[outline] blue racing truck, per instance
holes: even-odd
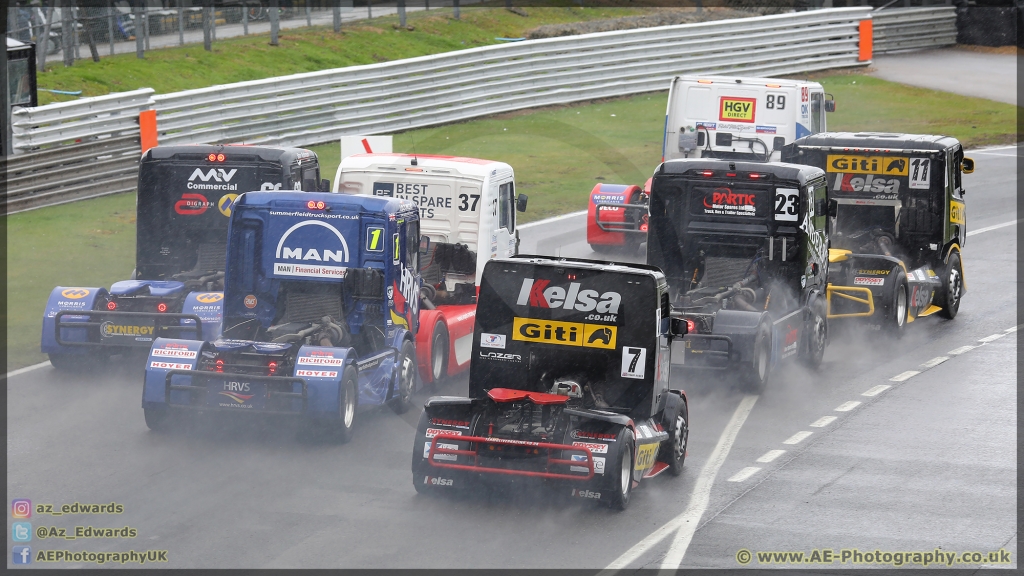
[[[113,355],[137,353],[141,359],[157,337],[190,338],[209,341],[218,337],[220,330],[228,218],[233,200],[246,191],[303,188],[310,190],[326,189],[328,183],[320,180],[317,155],[307,149],[211,145],[155,146],[141,157],[137,188],[136,267],[130,279],[114,283],[109,290],[97,287],[59,286],[52,290],[44,314],[40,345],[56,369],[72,371],[99,364]]]
[[[388,404],[399,414],[409,409],[416,381],[414,338],[418,325],[419,289],[419,214],[415,203],[402,199],[301,192],[255,192],[241,195],[233,206],[228,236],[222,337],[212,341],[161,338],[155,339],[147,359],[142,403],[147,425],[155,430],[165,427],[174,411],[222,412],[302,416],[344,443],[350,440],[358,409]]]

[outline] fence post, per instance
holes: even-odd
[[[95,38],[98,31],[97,21],[99,17],[101,8],[89,6],[80,8],[81,13],[84,14],[85,24],[84,28],[86,32],[91,57],[94,62],[99,62],[100,58]]]
[[[73,33],[74,23],[72,15],[72,4],[70,0],[65,0],[61,5],[61,21],[62,49],[63,63],[65,67],[69,67],[73,65],[74,60],[73,43]]]
[[[133,32],[136,43],[136,51],[138,59],[144,59],[143,38],[141,30],[142,28],[142,8],[139,2],[133,6],[134,19],[133,24]]]
[[[406,11],[405,0],[398,0],[397,4],[397,8],[399,17],[399,23],[402,28],[406,27]]]
[[[305,12],[307,23],[307,27],[311,27],[311,9],[308,0],[307,1],[305,5]]]
[[[150,50],[150,23],[149,19],[148,8],[144,8],[143,12],[144,28],[143,30],[145,35],[145,48],[147,51]]]
[[[453,16],[455,20],[460,20],[460,0],[453,0]]]
[[[340,4],[336,2],[333,6],[333,29],[335,33],[340,32],[341,24],[341,19]]]
[[[368,19],[372,19],[372,9],[371,4],[372,6],[372,0],[367,0],[368,18]]]
[[[113,1],[109,1],[107,10],[108,12],[108,38],[110,51],[110,55],[113,56],[115,52],[114,43],[114,32],[115,28],[114,23],[116,10],[113,5]]]
[[[54,5],[57,0],[53,0],[47,10],[46,20],[42,38],[41,49],[37,43],[38,66],[37,67],[38,72],[44,72],[47,54],[49,48],[51,28],[54,11]]]
[[[279,0],[270,0],[269,18],[271,26],[271,36],[270,45],[275,46],[279,44],[278,40],[279,24]]]
[[[248,6],[244,4],[241,5],[242,15],[243,31],[243,35],[248,35]]]
[[[177,8],[178,23],[179,39],[179,45],[184,45],[184,38],[183,34],[184,30],[184,9],[182,4],[179,0]]]
[[[202,7],[202,24],[204,39],[204,50],[208,51],[212,51],[212,44],[210,20],[211,20],[211,6],[209,0],[203,0]]]

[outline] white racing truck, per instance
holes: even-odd
[[[819,83],[801,80],[715,76],[677,76],[670,83],[661,161],[683,158],[711,158],[760,162],[779,161],[782,147],[801,137],[826,131],[826,113],[835,110],[835,103]],[[647,206],[649,191],[649,181],[645,187],[598,183],[592,190],[588,204],[588,242],[595,252],[604,253],[617,251],[634,252],[647,237]]]
[[[419,374],[424,383],[438,382],[469,368],[480,275],[487,260],[512,256],[518,254],[519,234],[516,225],[516,211],[525,211],[528,197],[516,194],[512,167],[502,162],[462,157],[379,153],[351,155],[343,159],[336,174],[333,191],[339,193],[397,197],[413,201],[420,209],[420,267],[423,280],[416,345]]]

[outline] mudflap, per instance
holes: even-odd
[[[881,329],[884,319],[889,317],[893,303],[894,282],[898,271],[903,269],[903,264],[899,259],[883,255],[865,254],[846,254],[835,260],[830,261],[828,273],[828,285],[826,295],[828,321],[858,320],[875,330]]]
[[[55,317],[58,312],[85,311],[93,310],[97,298],[105,297],[107,289],[94,287],[66,287],[58,286],[52,290],[45,309],[41,335],[41,352],[48,353],[86,355],[93,351],[94,346],[62,346],[57,343],[56,334]],[[98,342],[98,331],[90,338],[90,328],[73,328],[61,327],[61,339],[67,342]],[[71,324],[78,322],[89,322],[89,316],[62,315],[61,320],[62,325]]]
[[[625,222],[628,211],[608,206],[599,207],[598,204],[628,204],[641,193],[641,189],[634,185],[626,185],[598,183],[591,191],[588,203],[587,226],[587,242],[592,246],[624,247],[627,242],[626,234],[602,229],[598,223],[599,217],[602,223],[612,224]]]
[[[414,442],[412,458],[412,473],[414,486],[419,493],[463,490],[473,485],[476,474],[458,470],[439,468],[431,465],[428,457],[434,437],[451,437],[437,441],[438,448],[449,450],[461,450],[468,449],[470,443],[457,440],[459,436],[469,436],[472,418],[473,404],[472,399],[461,397],[432,397],[426,402],[417,427]],[[438,453],[432,455],[435,462],[462,464],[471,463],[469,457],[450,454]]]
[[[220,337],[222,325],[223,301],[223,292],[192,292],[187,295],[183,303],[181,312],[185,314],[194,314],[199,317],[202,323],[202,341],[213,341]],[[195,326],[195,321],[190,319],[181,319],[181,326]]]
[[[747,363],[752,361],[754,350],[754,342],[759,324],[767,313],[735,310],[721,310],[716,313],[712,329],[712,335],[728,336],[732,341],[732,347],[733,357],[729,359],[732,365]]]
[[[337,420],[340,416],[339,407],[341,384],[346,366],[356,364],[354,349],[313,346],[305,345],[300,348],[296,356],[293,376],[306,382],[306,414],[315,419]],[[362,376],[359,380],[360,387],[359,406],[363,406]],[[292,392],[300,391],[297,387]]]
[[[937,274],[931,266],[925,266],[911,271],[907,274],[909,293],[908,303],[909,309],[908,322],[912,322],[914,318],[929,315],[939,310],[938,306],[933,306],[937,292],[942,286],[943,279]]]
[[[781,361],[794,357],[798,354],[805,330],[805,322],[806,308],[801,308],[773,322],[772,329],[772,356],[771,367],[775,368]]]

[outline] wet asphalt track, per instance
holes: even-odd
[[[100,374],[61,374],[48,366],[8,380],[8,496],[48,504],[117,502],[125,507],[122,515],[47,516],[33,513],[32,526],[135,527],[138,537],[128,540],[41,540],[35,536],[30,544],[36,550],[104,551],[169,550],[167,568],[389,567],[477,568],[736,567],[738,551],[809,551],[816,549],[987,551],[1006,548],[1016,565],[1016,332],[1004,332],[1016,325],[1017,227],[1007,226],[972,235],[963,251],[968,290],[956,320],[920,319],[899,342],[855,338],[832,341],[820,375],[793,368],[781,370],[761,397],[748,398],[726,381],[674,381],[689,393],[691,421],[689,454],[682,478],[663,475],[642,484],[625,514],[549,493],[479,494],[449,499],[418,496],[411,485],[410,459],[417,412],[399,417],[387,410],[362,415],[353,443],[341,446],[301,440],[289,423],[206,422],[167,435],[148,431],[140,406],[142,369],[122,366]],[[1016,148],[971,153],[979,169],[966,179],[970,231],[1016,219]],[[522,250],[593,257],[584,240],[582,216],[524,229]],[[716,448],[739,406],[753,403],[728,452]],[[465,378],[447,384],[439,393],[465,394]],[[755,461],[772,449],[786,451],[768,464]],[[801,430],[813,433],[797,444],[783,444]],[[717,475],[705,466],[714,452],[720,459]],[[942,355],[950,359],[927,370],[919,366]],[[922,372],[902,382],[889,380],[911,369]],[[810,426],[824,416],[838,417],[821,428]],[[874,396],[862,394],[880,385],[892,386]],[[955,356],[947,352],[966,346],[980,346]],[[850,402],[861,402],[849,412],[834,409]]]

